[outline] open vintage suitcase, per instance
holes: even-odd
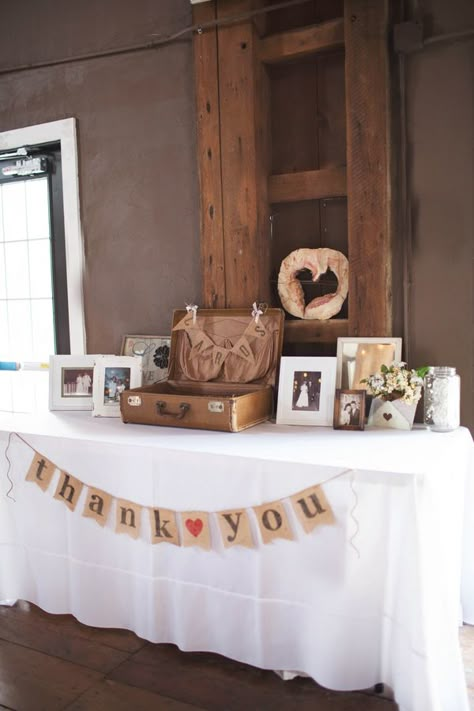
[[[123,422],[236,432],[270,419],[273,408],[273,387],[282,350],[284,313],[281,309],[271,308],[255,318],[248,309],[201,309],[195,314],[182,310],[174,311],[171,341],[169,379],[149,386],[127,390],[122,393],[120,403]]]

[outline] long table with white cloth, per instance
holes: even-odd
[[[0,600],[5,604],[23,598],[50,613],[70,613],[85,625],[130,629],[145,640],[178,644],[179,649],[210,651],[262,668],[307,674],[322,685],[335,690],[367,689],[380,682],[390,686],[401,711],[468,711],[468,701],[458,638],[461,586],[464,592],[462,618],[474,623],[474,557],[472,467],[472,438],[465,428],[441,435],[421,428],[406,432],[390,430],[341,431],[323,427],[278,426],[269,422],[236,434],[125,424],[115,418],[94,418],[87,412],[54,412],[37,415],[0,415],[1,462],[0,467]],[[61,469],[84,483],[84,492],[90,486],[147,508],[210,512],[211,549],[152,543],[145,518],[138,539],[116,534],[114,515],[103,528],[81,514],[82,500],[73,511],[52,496]],[[335,517],[332,525],[319,525],[307,534],[291,511],[287,497],[320,483]],[[263,545],[252,507],[275,501],[284,502],[294,540],[277,539]],[[224,547],[214,512],[235,509],[248,509],[254,547]],[[58,467],[46,492],[24,477],[36,451]]]

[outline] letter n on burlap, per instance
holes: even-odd
[[[136,503],[121,499],[117,499],[116,504],[116,522],[115,533],[124,533],[136,539],[140,536],[141,512],[142,507]]]

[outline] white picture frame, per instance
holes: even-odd
[[[142,358],[131,356],[99,356],[95,359],[93,386],[93,403],[92,416],[97,417],[120,417],[120,396],[123,391],[132,388],[140,387],[142,383]]]
[[[121,355],[126,356],[136,356],[142,358],[142,382],[143,386],[150,385],[166,379],[168,375],[171,340],[171,336],[131,335],[123,335],[121,351]]]
[[[333,426],[333,420],[336,379],[336,369],[337,359],[333,357],[288,357],[281,357],[276,420],[277,424],[320,426]]]
[[[49,409],[53,411],[58,410],[85,411],[93,409],[93,392],[94,364],[98,355],[52,355],[49,359]]]
[[[400,361],[402,352],[402,337],[337,337],[337,372],[336,387],[342,389],[366,389],[366,385],[359,380],[379,371],[382,364],[389,366],[393,361]]]

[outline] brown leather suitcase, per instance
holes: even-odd
[[[269,419],[272,415],[274,398],[273,387],[275,383],[283,342],[284,312],[280,309],[267,309],[257,318],[247,309],[199,309],[196,315],[185,310],[174,311],[171,341],[169,378],[149,386],[124,391],[119,399],[123,422],[237,432]]]

